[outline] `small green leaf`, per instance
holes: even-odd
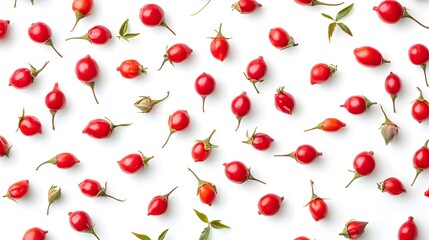
[[[145,240],[152,240],[146,235],[140,234],[132,232],[132,234],[138,238],[138,239]]]
[[[120,36],[124,36],[126,33],[127,32],[129,19],[126,19],[123,24],[122,24],[120,28],[119,33]]]
[[[128,39],[133,38],[139,35],[141,33],[130,33],[126,34],[122,36],[124,39]]]
[[[210,234],[210,226],[207,226],[201,233],[199,240],[207,240]]]
[[[329,43],[332,36],[336,26],[336,25],[335,21],[334,23],[329,24],[328,29],[328,35]]]
[[[323,13],[320,14],[326,18],[331,19],[329,20],[335,21],[330,15]]]
[[[339,11],[337,15],[336,16],[336,21],[337,21],[348,15],[349,13],[352,9],[354,5],[353,2],[352,4],[345,8]]]
[[[351,36],[353,36],[352,32],[351,31],[346,25],[342,23],[338,23],[339,27],[346,33]]]
[[[210,222],[211,227],[212,227],[216,229],[223,229],[227,228],[229,229],[230,227],[221,223],[221,220],[214,220]]]
[[[164,240],[166,235],[168,231],[168,229],[167,229],[163,231],[158,238],[158,240]]]
[[[199,219],[205,223],[209,223],[208,218],[205,214],[198,211],[194,209],[194,211],[199,218]]]

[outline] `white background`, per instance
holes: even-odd
[[[422,173],[413,188],[409,186],[415,173],[412,163],[413,154],[429,138],[428,123],[418,124],[410,115],[411,102],[418,97],[417,86],[429,97],[421,69],[408,61],[407,50],[415,43],[429,44],[429,31],[406,19],[395,25],[384,24],[372,9],[374,1],[358,1],[349,16],[343,19],[355,36],[349,37],[337,28],[330,44],[327,38],[327,28],[330,21],[320,16],[322,12],[335,16],[338,11],[353,2],[348,1],[341,7],[305,7],[290,1],[259,1],[264,6],[252,15],[242,15],[229,9],[232,2],[215,0],[205,10],[195,17],[188,16],[203,5],[205,1],[156,1],[164,8],[167,22],[177,33],[174,37],[166,28],[148,28],[139,21],[139,9],[149,1],[95,1],[93,14],[80,22],[73,33],[69,32],[75,20],[70,1],[36,0],[33,7],[28,1],[20,0],[15,10],[12,0],[0,2],[0,18],[11,20],[8,38],[0,42],[0,88],[1,116],[0,132],[13,146],[10,158],[0,159],[0,191],[5,193],[10,184],[23,179],[30,179],[30,194],[17,204],[6,199],[0,199],[0,222],[3,239],[21,239],[25,230],[35,226],[49,230],[48,239],[94,239],[89,235],[76,232],[69,226],[67,212],[85,209],[91,216],[98,234],[102,240],[135,239],[131,231],[148,234],[154,239],[166,228],[170,229],[166,239],[197,239],[205,225],[194,215],[193,208],[206,213],[210,219],[220,219],[232,229],[212,231],[211,239],[292,239],[301,235],[320,240],[342,239],[338,235],[346,222],[352,219],[370,222],[362,239],[396,239],[398,227],[413,215],[420,231],[420,239],[429,239],[427,216],[429,200],[423,194],[429,186],[429,173]],[[356,117],[339,107],[350,95],[362,95],[383,105],[392,121],[400,126],[398,138],[386,147],[378,128],[384,120],[378,104],[364,114]],[[64,41],[68,37],[82,35],[92,26],[103,23],[116,35],[125,18],[130,18],[129,31],[142,34],[129,42],[114,38],[106,46],[96,46],[84,41]],[[101,105],[95,104],[89,88],[79,82],[74,73],[75,63],[89,53],[99,63],[100,74],[95,87]],[[109,140],[95,140],[80,132],[91,119],[108,117],[115,123],[134,123],[129,128],[117,128]],[[222,163],[239,159],[252,169],[254,176],[266,181],[267,186],[252,181],[239,186],[230,182],[224,175]],[[377,167],[371,176],[357,180],[347,189],[343,188],[350,181],[353,158],[361,151],[375,151]],[[33,64],[37,69],[49,60],[49,64],[29,89],[18,90],[8,86],[8,79],[15,69]],[[365,68],[356,62],[352,49],[366,45],[374,46],[393,63],[374,69]],[[87,178],[109,182],[108,194],[127,199],[123,204],[109,199],[92,199],[81,195],[77,184]],[[52,28],[54,44],[64,57],[60,59],[50,47],[33,43],[26,34],[30,23],[44,21]],[[44,104],[45,95],[52,89],[56,81],[67,96],[67,107],[57,114],[55,132],[50,129],[50,114]],[[269,69],[258,95],[242,74],[248,62],[263,55]],[[115,162],[137,150],[154,157],[148,168],[134,175],[125,175]],[[174,67],[168,64],[158,72],[166,46],[180,42],[188,44],[194,51],[189,60]],[[224,35],[232,38],[230,56],[222,63],[212,57],[209,50],[210,38],[222,21]],[[314,164],[303,166],[288,158],[275,158],[271,155],[291,152],[302,144],[311,144],[324,154]],[[190,154],[195,139],[205,139],[213,129],[217,130],[211,142],[220,146],[205,163],[194,163]],[[217,82],[215,93],[207,98],[205,114],[201,112],[201,100],[193,88],[194,79],[204,71],[213,75]],[[314,221],[305,205],[311,199],[309,179],[314,181],[317,195],[328,198],[329,213],[327,218],[319,222]],[[196,195],[197,182],[188,171],[190,166],[201,178],[217,184],[218,196],[211,208],[201,203]],[[165,148],[161,147],[169,132],[167,121],[169,114],[179,109],[187,109],[192,122],[186,131],[174,134]],[[239,132],[234,132],[236,121],[230,109],[230,101],[245,90],[252,100],[252,111],[243,120]],[[43,134],[29,138],[14,130],[23,106],[28,114],[38,117],[43,125]],[[274,193],[285,197],[280,213],[272,217],[258,216],[257,201],[267,193]],[[275,110],[273,98],[276,88],[283,85],[296,98],[296,109],[292,117]],[[320,62],[338,64],[338,72],[324,85],[310,85],[309,72],[312,66]],[[260,153],[244,143],[246,131],[256,128],[276,139],[270,150]],[[148,68],[148,75],[132,80],[123,79],[115,69],[123,60],[135,58]],[[283,26],[300,46],[282,51],[271,46],[268,37],[269,29]],[[82,162],[72,169],[62,170],[50,165],[34,170],[37,165],[61,152],[73,152]],[[162,217],[147,216],[147,206],[152,197],[166,193],[175,186],[180,186],[170,197],[169,211]],[[384,90],[384,79],[391,70],[402,78],[403,86],[397,100],[397,113],[393,114],[390,97]],[[391,176],[399,178],[406,185],[407,193],[396,197],[381,193],[375,184]],[[337,117],[348,126],[338,133],[302,132],[328,117]],[[149,95],[154,99],[162,98],[169,90],[171,96],[147,115],[139,114],[133,104],[140,95]],[[412,15],[429,25],[429,1],[405,1]],[[63,187],[63,198],[52,205],[50,215],[46,217],[47,191],[52,184]]]

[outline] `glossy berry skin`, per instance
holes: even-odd
[[[368,222],[364,222],[360,221],[350,220],[345,226],[343,232],[339,234],[345,237],[345,238],[350,239],[356,240],[360,238],[364,232],[366,225],[367,227]]]
[[[168,122],[169,130],[170,128],[170,133],[162,148],[167,144],[172,134],[173,134],[178,131],[182,131],[186,129],[189,125],[190,123],[190,118],[188,112],[185,110],[178,110],[173,113],[173,114],[169,116]]]
[[[401,88],[401,81],[400,77],[396,74],[392,72],[390,72],[390,74],[386,77],[385,82],[385,89],[387,93],[391,96],[394,111],[396,114],[396,106],[395,101],[399,92],[400,92]]]
[[[90,55],[86,55],[85,57],[77,61],[76,65],[75,66],[75,74],[78,79],[79,80],[91,88],[93,95],[94,99],[98,105],[98,101],[94,90],[95,82],[97,79],[99,72],[99,67],[97,63]]]
[[[46,23],[40,22],[34,22],[36,23],[32,23],[28,30],[28,34],[29,36],[34,42],[47,45],[51,47],[61,58],[62,56],[55,48],[51,39],[52,35],[52,32],[50,28]]]
[[[376,102],[372,102],[364,96],[354,95],[356,96],[352,96],[347,99],[344,104],[340,105],[340,107],[344,107],[349,113],[356,115],[361,114],[367,111],[372,105],[377,104]]]
[[[217,193],[217,189],[215,185],[213,183],[203,180],[202,180],[189,168],[188,167],[188,171],[190,171],[197,180],[198,184],[197,191],[197,195],[198,195],[201,202],[210,206],[212,205],[216,198]]]
[[[12,146],[9,146],[9,144],[7,140],[2,136],[0,134],[0,157],[8,157]]]
[[[90,15],[92,11],[94,3],[93,4],[93,0],[74,0],[72,4],[72,9],[75,13],[76,20],[74,25],[71,31],[73,31],[75,28],[77,24],[81,19]]]
[[[262,181],[253,177],[250,171],[250,167],[249,169],[245,164],[240,161],[233,161],[231,162],[222,164],[226,167],[224,171],[227,178],[234,183],[241,184],[249,180],[253,180],[264,184],[266,183]]]
[[[409,18],[421,26],[428,29],[429,27],[424,25],[408,13],[407,8],[402,6],[400,3],[395,0],[386,0],[381,2],[378,6],[374,6],[372,10],[376,11],[380,19],[384,22],[389,24],[393,24],[399,22],[401,19],[405,18]]]
[[[420,123],[424,121],[429,118],[429,103],[423,96],[423,94],[419,87],[417,87],[418,91],[419,91],[420,95],[414,102],[411,109],[411,114],[414,119],[418,122]]]
[[[159,5],[153,4],[146,4],[140,9],[140,13],[139,17],[142,23],[147,26],[151,27],[155,27],[160,26],[167,28],[170,32],[176,35],[173,30],[169,28],[165,21],[165,14],[163,10]]]
[[[168,204],[169,196],[177,187],[173,188],[168,194],[163,195],[159,195],[152,198],[152,199],[148,205],[148,216],[150,215],[155,216],[159,216],[163,214],[167,211],[168,207]]]
[[[126,201],[114,197],[106,193],[107,189],[107,181],[104,186],[103,188],[100,183],[98,181],[91,179],[85,179],[85,180],[79,183],[78,186],[83,194],[88,197],[94,198],[95,197],[107,197],[121,202]]]
[[[287,32],[287,31],[280,27],[275,27],[277,28],[272,28],[269,32],[269,39],[271,44],[276,48],[283,50],[290,47],[294,47],[298,45],[294,40]]]
[[[213,130],[209,136],[209,137],[203,140],[197,140],[197,141],[192,148],[191,155],[195,162],[202,162],[207,160],[211,153],[212,149],[213,148],[217,148],[218,146],[211,143],[210,141],[212,137],[216,130]]]
[[[37,227],[35,227],[27,230],[24,234],[22,240],[45,240],[46,238],[46,233],[47,235],[48,231],[43,230]]]
[[[146,74],[146,68],[143,67],[138,61],[133,59],[129,59],[122,62],[118,68],[117,66],[117,71],[119,71],[121,75],[125,78],[130,79],[135,78],[141,75],[142,74]]]
[[[315,129],[319,129],[324,131],[327,132],[335,132],[346,126],[346,124],[335,118],[326,118],[325,120],[321,122],[316,126],[312,128],[303,131],[310,131]]]
[[[251,102],[249,97],[248,97],[246,92],[242,92],[242,93],[233,99],[231,103],[231,110],[232,112],[236,117],[238,121],[238,123],[235,131],[237,131],[240,125],[242,118],[247,115],[250,111],[251,107]]]
[[[406,193],[406,189],[404,187],[402,183],[399,179],[392,177],[390,178],[388,178],[382,182],[377,184],[380,191],[389,193],[391,195],[398,195],[404,193]]]
[[[301,5],[310,6],[320,5],[331,6],[337,6],[343,4],[343,2],[340,3],[330,4],[322,2],[320,2],[317,0],[295,0],[295,2]]]
[[[46,67],[49,62],[46,62],[43,66],[43,67],[38,70],[36,69],[30,64],[30,69],[26,68],[20,68],[14,71],[14,72],[9,79],[9,86],[11,86],[17,89],[24,89],[32,85],[35,79],[40,72]]]
[[[311,185],[312,195],[310,202],[307,204],[309,208],[309,210],[312,216],[315,221],[319,221],[323,219],[327,216],[328,212],[328,207],[325,201],[314,193],[314,189],[313,185],[314,185],[313,181],[310,181]]]
[[[428,144],[429,140],[427,140],[424,145],[415,152],[413,156],[413,165],[416,171],[416,174],[411,186],[413,186],[418,176],[424,171],[428,169],[429,169],[429,151]]]
[[[202,74],[197,77],[194,83],[194,88],[196,92],[200,95],[203,101],[202,107],[203,113],[205,110],[205,101],[206,97],[214,92],[215,88],[216,85],[215,80],[212,75],[211,75],[204,72]]]
[[[64,152],[66,153],[62,153],[58,154],[54,157],[40,164],[36,169],[37,170],[43,165],[48,163],[56,165],[58,168],[63,169],[67,169],[71,168],[76,164],[80,162],[81,161],[77,159],[76,156],[70,153]]]
[[[65,95],[59,88],[59,87],[58,83],[55,83],[53,90],[50,91],[45,97],[45,104],[50,111],[50,112],[52,116],[52,129],[55,130],[55,125],[54,123],[56,112],[64,108],[66,103],[66,99]]]
[[[20,199],[26,196],[29,190],[29,180],[22,180],[13,184],[9,187],[7,193],[2,197],[5,197],[10,199],[14,201],[16,201],[16,199]]]
[[[259,56],[259,57],[253,60],[247,65],[246,72],[244,75],[248,81],[249,80],[252,83],[257,93],[259,93],[259,91],[256,86],[257,81],[258,82],[262,82],[268,70],[267,64],[262,56]]]
[[[425,80],[426,86],[429,86],[429,84],[427,79],[427,75],[426,71],[427,63],[429,60],[429,50],[425,45],[421,44],[416,44],[412,46],[411,46],[408,52],[408,55],[411,62],[416,65],[419,65],[422,69],[424,73]]]
[[[286,114],[292,115],[293,112],[295,108],[295,98],[289,93],[285,91],[284,92],[284,87],[279,87],[274,95],[274,103],[277,110]]]
[[[101,239],[96,235],[96,234],[94,230],[94,225],[90,216],[84,211],[73,211],[75,212],[70,212],[68,213],[70,226],[75,230],[79,232],[89,233],[93,235],[99,240]]]
[[[106,43],[110,41],[112,37],[112,33],[111,32],[107,27],[100,25],[96,25],[88,30],[88,31],[85,35],[78,37],[72,37],[65,40],[77,39],[88,40],[91,44],[100,45],[106,44]]]
[[[127,126],[132,125],[130,124],[122,124],[114,125],[110,120],[106,119],[93,119],[95,120],[91,120],[83,130],[82,133],[88,134],[89,136],[94,138],[99,139],[109,138],[116,127]]]
[[[319,63],[315,65],[314,65],[311,70],[310,73],[310,81],[311,85],[317,84],[321,84],[325,82],[332,77],[332,76],[337,70],[337,66],[332,64],[328,65],[324,63]]]
[[[239,1],[233,4],[232,7],[233,11],[234,9],[237,10],[239,13],[244,14],[248,14],[252,13],[262,6],[262,5],[255,0],[239,0]]]
[[[274,215],[280,210],[282,201],[284,200],[284,197],[281,197],[275,194],[267,194],[260,198],[258,202],[258,214],[268,216],[272,216]]]
[[[8,29],[10,22],[9,20],[0,20],[0,40],[1,40],[5,38],[6,38],[8,31]]]
[[[425,194],[424,195],[429,198],[429,189],[423,193]]]
[[[407,221],[400,226],[398,233],[398,240],[416,240],[418,237],[418,228],[414,221],[414,218],[410,216]]]
[[[29,115],[25,115],[24,109],[23,112],[21,116],[19,117],[18,128],[25,136],[31,136],[42,133],[42,126],[40,122],[36,117]]]
[[[217,36],[213,37],[210,45],[210,51],[213,57],[218,60],[222,62],[227,58],[230,49],[229,44],[226,37],[221,33],[222,24],[220,24],[219,29],[215,32],[217,32]]]
[[[375,160],[373,154],[374,156],[374,152],[370,151],[366,151],[359,153],[354,159],[353,164],[354,172],[352,171],[354,173],[354,177],[353,178],[346,187],[346,188],[355,180],[363,176],[367,176],[371,174],[375,168],[376,166]]]
[[[357,61],[362,65],[368,67],[377,67],[385,63],[390,63],[390,61],[386,60],[383,58],[381,53],[376,49],[372,47],[368,46],[362,46],[364,47],[355,48],[353,52]]]
[[[304,165],[312,163],[312,162],[318,158],[318,157],[323,155],[322,153],[317,151],[313,146],[306,144],[299,146],[296,150],[288,154],[280,155],[273,155],[276,156],[285,156],[294,158],[297,162]]]
[[[246,131],[246,137],[247,135],[248,139],[242,142],[253,146],[256,150],[263,151],[267,150],[270,146],[273,141],[275,140],[268,135],[264,133],[256,133],[256,127],[254,132],[250,137]]]
[[[148,166],[148,162],[154,157],[145,157],[141,152],[138,154],[129,154],[127,155],[117,162],[120,168],[124,173],[131,174],[135,173],[141,169],[143,169]]]
[[[306,237],[301,236],[294,239],[295,240],[310,240],[310,239]]]
[[[174,63],[180,63],[188,59],[192,53],[193,51],[188,45],[181,43],[177,43],[179,44],[175,44],[168,48],[166,53],[164,56],[164,60],[160,67],[157,71],[161,70],[164,65],[167,61],[174,65]]]

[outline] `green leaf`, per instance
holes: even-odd
[[[346,33],[351,36],[353,36],[352,32],[351,31],[346,25],[342,23],[338,23],[339,27]]]
[[[352,4],[345,8],[339,11],[336,17],[336,21],[337,21],[348,15],[349,13],[352,9],[354,5],[354,3],[352,3]]]
[[[128,39],[133,38],[139,35],[141,33],[130,33],[126,34],[122,36],[124,39]]]
[[[225,229],[225,228],[229,229],[230,227],[221,223],[221,220],[214,220],[210,222],[211,227],[215,228],[216,229]]]
[[[129,19],[126,19],[122,25],[121,26],[119,31],[119,35],[123,37],[124,37],[124,36],[126,33],[127,32]]]
[[[199,240],[207,240],[210,234],[210,226],[207,226],[201,233],[200,238],[199,236]]]
[[[336,26],[336,25],[335,21],[334,23],[329,24],[328,29],[328,37],[330,43],[330,41],[332,36]]]
[[[163,231],[158,238],[158,240],[164,240],[166,235],[168,231],[168,229],[167,229]]]
[[[329,20],[335,21],[330,15],[323,13],[320,14],[326,18],[331,19]]]
[[[208,218],[205,214],[198,211],[194,209],[194,211],[199,218],[199,219],[205,223],[209,223]]]
[[[138,239],[145,240],[152,240],[146,235],[140,234],[132,232],[132,234],[138,238]]]

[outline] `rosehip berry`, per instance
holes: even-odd
[[[196,78],[194,85],[194,87],[197,93],[201,96],[202,100],[202,110],[204,113],[205,109],[205,101],[207,96],[211,94],[212,94],[215,89],[215,81],[213,77],[209,74],[208,74],[204,72]]]
[[[326,203],[323,198],[321,198],[314,193],[314,184],[312,180],[310,180],[311,186],[312,196],[310,202],[305,206],[309,206],[309,209],[312,216],[315,221],[318,221],[323,219],[327,216],[328,212],[328,207]]]
[[[2,136],[0,134],[0,157],[8,157],[10,153],[10,151],[12,147],[13,146],[9,146],[9,144],[6,139]]]
[[[46,24],[42,22],[35,22],[37,23],[32,23],[28,30],[29,37],[35,42],[39,43],[44,44],[51,47],[60,57],[63,57],[57,50],[55,47],[51,38],[52,36],[52,32],[49,26]]]
[[[119,199],[110,195],[106,193],[107,189],[107,183],[106,181],[103,188],[100,183],[98,181],[91,179],[86,179],[77,185],[79,186],[79,187],[81,191],[85,196],[90,197],[106,197],[114,199],[114,200],[122,202],[126,200],[123,199]]]
[[[269,39],[272,45],[276,48],[283,50],[287,48],[298,46],[298,43],[295,43],[294,38],[289,35],[283,28],[277,27],[276,28],[272,28],[269,33]]]
[[[141,169],[143,169],[148,166],[149,166],[148,163],[154,156],[149,157],[145,157],[143,153],[139,151],[139,154],[130,154],[124,157],[120,160],[117,162],[119,166],[122,171],[128,174],[131,174],[136,172]]]
[[[4,39],[7,35],[8,31],[8,27],[10,23],[10,21],[8,20],[0,20],[0,40]]]
[[[41,228],[36,227],[28,229],[26,232],[25,232],[23,237],[22,240],[45,240],[46,236],[46,234],[49,232],[41,229]]]
[[[222,164],[226,167],[224,171],[227,178],[231,181],[238,184],[241,184],[249,180],[251,180],[266,184],[266,183],[258,179],[254,178],[249,167],[248,169],[247,166],[243,163],[239,161],[233,161],[231,162]]]
[[[323,155],[322,153],[317,151],[314,147],[310,145],[305,144],[300,146],[296,149],[296,150],[288,154],[278,155],[274,155],[275,157],[282,156],[290,157],[295,159],[298,163],[303,164],[308,164],[312,162],[319,157]]]
[[[193,158],[195,162],[204,162],[202,161],[208,160],[207,159],[211,153],[211,149],[213,148],[217,148],[218,146],[211,143],[210,142],[211,139],[216,130],[213,130],[209,136],[209,137],[203,140],[197,140],[197,141],[194,145],[191,152],[192,158]]]
[[[117,71],[119,71],[122,76],[129,79],[135,78],[142,74],[147,74],[147,68],[143,67],[138,61],[133,59],[129,59],[122,62],[118,68],[117,66]]]
[[[101,25],[96,25],[88,30],[88,32],[82,36],[76,37],[67,38],[66,41],[74,39],[79,39],[88,41],[92,44],[101,45],[105,44],[112,38],[112,34],[110,30],[106,27]]]
[[[426,67],[427,67],[427,63],[429,60],[429,50],[425,45],[421,44],[414,44],[416,45],[411,46],[408,52],[408,55],[410,60],[413,64],[418,65],[422,68],[424,74],[426,86],[429,86],[427,78]]]
[[[276,91],[276,93],[274,96],[274,102],[277,109],[278,110],[282,112],[287,114],[292,115],[293,112],[295,107],[295,98],[289,93],[285,91],[284,90],[284,85],[283,87],[279,87]]]
[[[348,239],[357,239],[361,237],[364,232],[366,225],[367,227],[368,222],[364,222],[352,220],[349,221],[349,222],[345,224],[345,226],[343,230],[339,235],[341,235]]]
[[[392,72],[390,72],[390,74],[386,77],[385,82],[385,89],[386,91],[390,96],[392,100],[393,108],[395,114],[396,112],[396,106],[395,101],[397,97],[397,95],[401,89],[401,81],[400,77]]]
[[[271,216],[274,215],[280,210],[282,201],[284,200],[284,197],[281,197],[275,194],[267,194],[260,198],[258,202],[258,210],[259,208],[258,214],[267,216]]]
[[[13,184],[9,187],[7,192],[3,197],[9,198],[11,200],[15,202],[18,202],[15,200],[20,199],[27,195],[29,188],[29,180],[22,180]]]
[[[398,233],[398,240],[416,240],[418,237],[418,228],[414,221],[414,217],[410,216],[407,221],[400,226]]]
[[[370,175],[373,171],[375,168],[376,164],[373,156],[375,152],[369,151],[370,152],[365,151],[360,153],[354,158],[353,165],[355,171],[353,171],[349,170],[349,171],[354,173],[354,177],[353,178],[346,186],[346,188],[355,180],[361,177]]]
[[[82,19],[90,15],[93,7],[93,0],[74,0],[72,4],[72,9],[75,13],[76,20],[72,29],[71,32],[74,30],[78,22]]]
[[[164,54],[164,59],[158,71],[160,71],[164,65],[167,61],[171,63],[174,67],[174,63],[180,63],[184,61],[189,58],[193,51],[192,49],[185,44],[181,43],[177,43],[179,44],[175,44],[169,48],[168,47],[165,56]]]
[[[30,69],[26,68],[20,68],[14,71],[9,80],[9,85],[18,89],[23,89],[28,87],[32,85],[35,79],[38,75],[46,66],[49,62],[48,60],[39,70],[35,69],[30,63]]]
[[[242,92],[242,93],[233,99],[231,105],[231,109],[233,113],[236,117],[238,121],[238,123],[235,131],[237,131],[239,127],[244,116],[246,116],[249,112],[251,108],[251,102],[246,92]]]
[[[295,2],[302,5],[311,6],[319,5],[332,6],[337,6],[343,4],[344,2],[339,3],[335,4],[330,4],[318,1],[319,0],[295,0]]]
[[[253,85],[257,93],[259,93],[259,91],[257,87],[256,88],[256,83],[265,81],[263,79],[266,74],[268,69],[263,57],[259,56],[258,58],[253,60],[248,64],[246,69],[246,73],[243,72],[243,73],[247,80],[251,82]]]
[[[315,65],[314,65],[311,70],[310,73],[310,81],[311,85],[317,84],[321,84],[325,82],[332,77],[332,76],[337,70],[337,66],[332,64],[328,65],[324,63],[319,63]]]
[[[239,13],[244,14],[248,14],[252,13],[262,6],[262,5],[255,0],[239,0],[239,1],[233,4],[232,7],[233,10],[237,10]]]
[[[406,193],[406,189],[404,187],[402,183],[399,179],[392,177],[390,178],[388,178],[382,182],[381,182],[377,184],[380,191],[390,193],[388,194],[394,195],[398,195],[402,193]]]
[[[93,235],[99,240],[101,239],[97,236],[97,235],[94,230],[94,225],[90,216],[86,212],[82,211],[75,211],[73,212],[69,212],[68,214],[69,218],[69,222],[72,228],[77,231],[80,232],[88,233]]]
[[[25,136],[32,136],[36,134],[41,134],[42,132],[42,126],[40,122],[36,117],[29,115],[25,115],[25,111],[23,108],[22,114],[19,118],[18,124],[18,128],[16,131],[20,130]]]
[[[215,199],[217,194],[217,190],[215,185],[213,183],[202,180],[189,168],[188,169],[194,176],[197,180],[198,181],[197,194],[199,197],[201,202],[210,206],[211,206]]]
[[[301,236],[294,239],[295,240],[310,240],[310,239],[306,237]]]
[[[429,197],[429,189],[426,191],[425,191],[424,195],[427,197]]]
[[[167,28],[170,32],[176,35],[172,29],[166,24],[165,19],[165,15],[163,10],[159,5],[153,4],[146,4],[140,9],[140,13],[139,17],[142,23],[147,26],[151,27],[155,27],[160,26]]]
[[[251,136],[250,137],[247,130],[246,135],[246,136],[248,139],[244,141],[242,141],[243,143],[250,144],[256,149],[262,151],[267,150],[270,146],[274,139],[273,139],[268,135],[264,133],[256,133],[256,129],[258,128],[255,128],[255,129]]]
[[[104,119],[95,119],[90,121],[83,130],[82,133],[88,134],[91,137],[98,139],[109,138],[112,133],[113,133],[114,129],[118,127],[129,126],[131,125],[131,123],[125,124],[120,124],[116,125],[111,122],[108,118]]]
[[[386,0],[381,2],[378,6],[374,6],[372,10],[376,11],[380,19],[384,22],[389,24],[393,24],[398,22],[402,19],[406,18],[410,18],[421,26],[425,28],[429,28],[428,26],[426,26],[421,23],[408,13],[407,8],[403,7],[400,3],[395,0]]]
[[[168,124],[170,131],[168,137],[162,147],[163,148],[165,147],[169,140],[172,134],[173,134],[178,131],[182,131],[186,129],[189,126],[190,122],[190,118],[188,112],[185,110],[178,110],[173,113],[173,114],[169,116],[168,123]]]
[[[97,62],[89,55],[87,55],[76,63],[75,69],[75,73],[77,77],[81,82],[90,87],[93,94],[93,96],[97,104],[99,103],[94,90],[95,82],[99,73],[99,68]]]
[[[52,116],[51,121],[52,129],[55,130],[55,118],[57,111],[58,111],[64,108],[66,103],[66,98],[64,94],[59,88],[58,83],[55,83],[53,90],[52,90],[46,95],[45,100],[45,104],[48,108],[49,109]]]
[[[414,102],[411,109],[411,114],[414,119],[420,123],[424,121],[429,118],[429,103],[423,96],[423,94],[420,88],[418,86],[417,88],[420,94],[419,96]]]
[[[148,206],[148,215],[157,216],[164,214],[167,211],[168,207],[168,203],[169,197],[172,192],[177,189],[177,186],[170,191],[170,192],[164,195],[155,196],[150,202]]]
[[[215,30],[217,34],[215,37],[211,37],[212,41],[210,45],[210,50],[213,57],[218,60],[222,62],[226,59],[229,53],[229,44],[227,40],[231,38],[227,38],[221,33],[222,27],[222,23],[221,23],[218,30]]]
[[[326,132],[335,132],[346,126],[346,124],[335,118],[328,118],[326,119],[318,124],[318,125],[312,128],[303,131],[305,132],[313,130],[318,129],[322,130]]]
[[[414,154],[413,159],[413,165],[416,171],[416,174],[411,186],[413,186],[418,176],[425,170],[429,168],[429,151],[428,144],[429,140],[427,140],[422,147],[417,150]]]
[[[355,56],[357,61],[362,65],[368,67],[376,67],[386,63],[390,63],[391,62],[383,58],[381,53],[376,49],[372,47],[368,46],[364,46],[362,47],[356,48],[353,52]]]
[[[367,111],[372,105],[377,104],[376,102],[372,102],[367,98],[364,96],[351,96],[346,100],[344,104],[340,105],[340,107],[342,107],[346,108],[347,111],[352,114],[361,114]]]
[[[40,164],[36,169],[36,172],[42,165],[49,164],[53,164],[57,166],[58,168],[63,169],[67,169],[72,167],[76,164],[80,162],[73,154],[64,152],[66,153],[62,153],[58,154],[54,157]]]

